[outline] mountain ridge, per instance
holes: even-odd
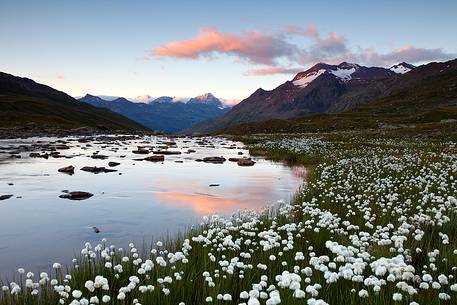
[[[134,102],[122,97],[110,101],[88,94],[79,99],[79,101],[90,104],[96,107],[105,108],[121,114],[146,126],[153,129],[171,133],[186,129],[199,122],[222,115],[227,112],[229,108],[223,106],[222,102],[211,94],[207,94],[190,99],[186,102],[178,101],[174,101],[174,97],[165,96],[159,97],[147,103]]]
[[[420,129],[433,131],[444,129],[454,133],[457,128],[457,58],[443,63],[431,63],[417,67],[406,73],[401,73],[352,92],[340,100],[340,104],[333,104],[331,111],[317,113],[300,118],[290,120],[274,119],[256,122],[249,122],[221,128],[218,132],[232,134],[263,133],[282,133],[313,132],[343,130],[378,129],[378,130],[399,129],[408,131]]]
[[[207,133],[234,125],[272,119],[296,119],[318,113],[322,113],[343,111],[362,103],[366,102],[375,98],[375,94],[380,94],[379,90],[375,90],[377,85],[388,79],[395,79],[401,75],[406,75],[411,71],[415,70],[414,66],[405,63],[401,63],[395,66],[408,66],[412,70],[404,72],[404,70],[395,72],[388,68],[376,67],[367,67],[352,63],[344,62],[337,65],[319,63],[304,71],[298,73],[290,80],[269,91],[259,88],[255,92],[235,106],[226,114],[219,118],[203,122],[185,131],[187,133]],[[360,100],[355,100],[356,95]]]
[[[80,102],[63,92],[46,85],[38,83],[31,79],[17,76],[0,71],[0,127],[21,127],[32,124],[41,129],[48,128],[71,129],[85,127],[107,130],[140,131],[147,131],[147,128],[131,120],[109,110],[101,109],[88,105],[81,106]]]

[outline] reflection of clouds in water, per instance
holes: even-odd
[[[307,171],[306,167],[300,166],[292,166],[291,168],[293,175],[300,178],[304,178],[308,175],[308,171]]]
[[[282,190],[290,188],[290,192],[294,191],[296,187],[296,183],[295,179],[286,179],[281,181],[276,177],[265,175],[265,172],[252,171],[246,176],[241,178],[251,183],[243,183],[239,180],[231,184],[214,187],[209,187],[204,181],[200,180],[159,179],[154,182],[154,188],[162,190],[158,192],[154,192],[155,201],[170,206],[181,208],[190,208],[197,214],[201,216],[217,213],[228,215],[240,209],[258,209],[279,199],[288,199],[278,197],[278,185]],[[282,173],[278,172],[283,178],[285,177]]]
[[[155,196],[162,202],[167,205],[170,205],[178,208],[189,207],[198,215],[203,216],[217,213],[220,214],[228,214],[239,209],[254,209],[258,208],[258,202],[254,201],[235,199],[226,199],[214,196],[194,194],[190,194],[175,192],[170,192],[166,193],[156,193]]]

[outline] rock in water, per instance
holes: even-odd
[[[94,167],[86,166],[80,169],[83,171],[90,172],[97,174],[100,173],[116,172],[117,170],[112,169],[108,169],[104,167]]]
[[[240,166],[252,166],[256,163],[250,159],[239,159],[237,163]]]
[[[58,172],[60,172],[72,175],[73,173],[74,175],[74,167],[72,165],[58,169]]]
[[[164,155],[154,155],[146,157],[143,160],[147,161],[156,162],[164,161],[165,158]]]
[[[215,163],[220,164],[225,162],[227,160],[223,157],[205,157],[204,159],[203,157],[203,162],[210,163]]]
[[[61,198],[73,200],[82,200],[87,199],[93,196],[93,194],[88,192],[80,191],[71,191],[73,192],[68,192],[59,196]]]
[[[120,163],[118,162],[110,161],[108,164],[108,166],[113,167],[120,165]]]
[[[163,150],[157,150],[159,151],[154,151],[153,154],[168,155],[178,155],[182,153],[179,151]]]
[[[0,195],[0,200],[5,200],[10,198],[14,195],[12,194],[6,194],[4,195]]]

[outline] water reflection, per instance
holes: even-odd
[[[0,161],[0,194],[14,194],[13,198],[0,202],[0,275],[11,272],[20,266],[36,271],[50,266],[54,261],[69,262],[85,241],[97,242],[104,237],[118,246],[126,246],[131,240],[138,243],[186,229],[191,224],[198,223],[202,216],[215,213],[229,215],[240,209],[259,209],[280,199],[288,200],[300,184],[304,173],[302,169],[293,169],[266,160],[258,159],[254,167],[239,167],[236,163],[227,161],[223,164],[210,164],[194,161],[207,156],[239,157],[238,153],[249,155],[240,143],[234,143],[221,139],[209,139],[214,148],[200,145],[199,140],[179,139],[174,150],[180,150],[184,154],[166,156],[165,161],[157,163],[135,160],[142,156],[132,153],[140,145],[159,146],[165,138],[149,138],[109,143],[99,142],[79,143],[76,138],[69,141],[70,149],[60,151],[62,155],[76,156],[70,159],[62,158],[37,159],[28,157],[28,152],[21,153],[22,158]],[[91,192],[95,196],[83,201],[72,201],[58,198],[62,190],[79,190]],[[118,172],[97,175],[79,170],[84,166],[108,166],[109,161],[120,162],[119,166],[114,167]],[[75,166],[75,174],[71,176],[59,173],[57,169],[69,165]],[[90,157],[96,151],[107,156],[106,160],[94,159]],[[4,148],[20,142],[0,140],[0,147]],[[40,139],[28,139],[19,141],[27,146]],[[99,234],[94,234],[93,225],[101,229]],[[186,154],[187,149],[194,149],[196,153]],[[2,156],[9,157],[10,153],[6,151]],[[228,149],[232,144],[237,149]],[[220,186],[210,187],[212,183]]]

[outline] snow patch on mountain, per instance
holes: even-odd
[[[398,74],[404,74],[410,71],[414,68],[414,66],[406,63],[402,63],[395,65],[388,69]]]
[[[338,68],[337,70],[330,70],[329,72],[337,77],[343,81],[346,82],[352,79],[351,75],[357,70],[354,68],[346,69],[342,69]]]
[[[302,87],[305,87],[311,83],[311,82],[322,74],[326,72],[326,70],[324,69],[319,69],[321,70],[311,72],[307,74],[301,78],[294,81],[293,82],[294,85]]]

